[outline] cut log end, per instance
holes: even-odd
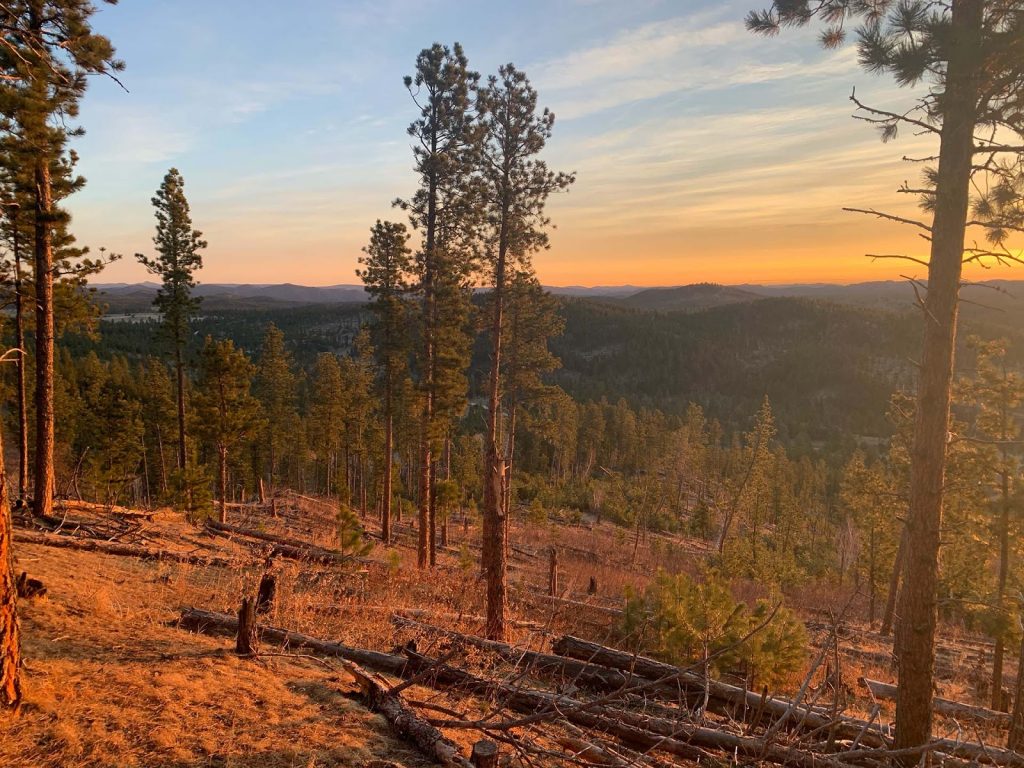
[[[499,751],[498,746],[495,742],[488,740],[481,740],[476,742],[473,746],[471,757],[471,764],[477,768],[496,768],[498,764]]]

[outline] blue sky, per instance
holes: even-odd
[[[153,218],[149,200],[169,166],[183,172],[196,223],[210,243],[201,279],[208,282],[348,283],[373,220],[400,215],[389,204],[415,187],[406,127],[416,112],[402,83],[420,49],[435,41],[462,41],[473,68],[487,75],[508,60],[525,70],[558,120],[546,156],[553,168],[578,172],[576,188],[549,204],[556,225],[551,250],[536,257],[539,275],[548,284],[839,281],[895,278],[900,268],[864,259],[865,252],[921,251],[912,233],[840,211],[843,204],[913,211],[893,190],[916,172],[899,158],[927,148],[917,136],[883,146],[871,128],[851,119],[850,89],[882,107],[906,104],[912,95],[858,69],[854,50],[821,51],[810,31],[788,32],[774,41],[755,38],[741,27],[750,2],[555,0],[492,4],[433,0],[242,2],[235,0],[125,0],[98,13],[95,27],[111,38],[128,67],[123,76],[127,93],[108,80],[94,80],[80,114],[88,135],[75,142],[89,186],[70,203],[79,240],[126,254],[101,280],[124,281],[146,278],[130,254],[151,249]]]

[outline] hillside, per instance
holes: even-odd
[[[637,405],[681,413],[689,402],[697,402],[729,428],[744,428],[766,394],[771,399],[785,443],[799,439],[826,440],[842,436],[887,434],[889,428],[884,416],[891,391],[910,382],[910,359],[917,337],[916,318],[905,313],[874,312],[813,301],[784,298],[721,306],[701,312],[663,314],[622,309],[594,302],[574,301],[565,303],[566,332],[552,344],[563,365],[553,379],[579,399],[624,398]]]
[[[21,717],[0,722],[0,764],[40,768],[424,768],[433,764],[379,714],[342,666],[344,658],[390,665],[411,648],[492,686],[511,681],[497,699],[431,674],[404,673],[402,696],[420,716],[438,724],[465,755],[481,732],[456,725],[483,716],[496,724],[539,711],[517,705],[515,696],[562,695],[563,707],[531,725],[507,731],[516,740],[502,745],[503,753],[531,758],[512,765],[579,765],[572,757],[589,744],[590,754],[625,755],[644,768],[722,761],[734,754],[726,740],[738,731],[753,737],[757,718],[730,697],[745,697],[741,678],[730,674],[714,682],[706,712],[696,721],[690,711],[694,696],[676,683],[658,687],[639,670],[630,680],[645,696],[616,695],[614,670],[550,654],[564,635],[632,648],[619,631],[624,588],[648,585],[658,570],[693,571],[709,556],[708,542],[655,534],[624,548],[620,528],[588,521],[578,525],[555,517],[541,526],[517,512],[511,525],[511,649],[479,644],[483,600],[471,554],[480,546],[479,522],[456,519],[439,554],[438,569],[427,574],[415,568],[415,529],[400,523],[395,547],[378,547],[360,562],[323,565],[287,555],[265,560],[278,536],[307,549],[332,546],[333,502],[284,491],[274,505],[240,504],[230,507],[231,533],[192,523],[167,508],[146,513],[71,503],[61,509],[67,528],[18,517],[18,566],[45,583],[47,595],[21,601],[26,697]],[[861,676],[890,681],[890,641],[854,620],[834,624],[846,682],[839,709],[855,731],[870,710],[880,729],[891,727],[893,702],[876,698],[856,680]],[[767,703],[785,709],[816,652],[834,631],[826,616],[849,600],[848,587],[824,595],[812,591],[789,596],[806,626],[811,647],[801,650],[798,671],[779,680]],[[990,647],[947,629],[939,650],[939,694],[973,703],[973,665],[990,657]],[[274,576],[277,593],[259,624],[264,628],[256,656],[237,656],[231,621],[243,597],[252,596],[263,573]],[[671,718],[678,737],[648,739],[570,714],[573,700],[612,706],[616,719]],[[82,551],[69,546],[109,545],[111,535],[124,547],[166,553],[163,559]],[[971,721],[970,739],[999,743],[999,725]],[[558,547],[560,584],[549,598],[548,549]],[[743,600],[753,601],[767,593],[763,586],[738,585]],[[392,670],[375,678],[390,687],[403,680]],[[208,558],[206,565],[174,562],[171,556]],[[365,522],[371,538],[380,530],[371,518]],[[944,724],[957,727],[965,715],[960,712]],[[811,666],[808,679],[828,681]]]
[[[619,300],[623,306],[643,310],[666,312],[671,311],[696,311],[724,305],[754,301],[764,297],[757,293],[739,288],[710,283],[700,283],[668,288],[653,288],[642,290]]]
[[[766,393],[776,408],[783,442],[848,440],[857,435],[876,436],[889,434],[885,414],[891,392],[908,385],[919,334],[919,315],[912,307],[901,310],[837,304],[816,300],[782,297],[722,304],[699,311],[665,312],[635,310],[604,299],[563,299],[560,310],[566,324],[565,333],[550,343],[563,366],[549,378],[579,400],[625,399],[633,405],[681,415],[691,401],[699,404],[729,429],[745,427]],[[209,306],[194,324],[194,338],[201,341],[207,334],[230,338],[250,354],[257,354],[267,323],[281,328],[299,366],[309,371],[320,352],[348,353],[361,325],[371,319],[363,303],[240,307],[238,298],[229,310]],[[103,358],[117,353],[135,360],[152,351],[154,328],[149,322],[103,322],[99,341],[78,337],[65,338],[66,347],[77,356],[94,349]],[[972,306],[966,313],[963,340],[971,333],[1009,336],[1014,342],[1014,360],[1024,353],[1019,331],[1008,326],[1011,314]],[[486,363],[486,351],[480,346],[474,358],[474,382]],[[728,292],[733,298],[751,294]]]

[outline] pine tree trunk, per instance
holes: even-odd
[[[1020,663],[1016,680],[1013,710],[1008,738],[1008,748],[1018,752],[1024,751],[1024,663]],[[1024,635],[1022,635],[1020,649],[1019,659],[1024,660]]]
[[[512,489],[512,478],[514,458],[518,401],[513,399],[509,407],[509,418],[506,461],[507,461],[506,474],[503,503],[503,514],[506,519],[509,519]]]
[[[888,592],[880,630],[880,634],[884,637],[889,636],[892,631],[896,607],[907,545],[907,532],[905,526],[901,531],[900,538],[890,578]]]
[[[428,189],[424,276],[423,281],[423,361],[422,384],[424,399],[421,417],[418,541],[418,568],[427,568],[429,561],[429,533],[432,492],[431,487],[432,449],[435,401],[435,359],[436,301],[434,285],[436,263],[437,181],[436,172],[432,172],[429,180]],[[431,154],[436,155],[438,138],[436,130],[431,137]]]
[[[25,307],[23,291],[21,255],[19,239],[19,225],[16,217],[13,223],[13,252],[15,272],[14,278],[15,300],[15,342],[19,352],[17,362],[17,405],[18,409],[19,465],[18,483],[19,497],[26,498],[29,488],[29,437],[27,404],[26,363],[27,352],[25,337]]]
[[[505,523],[503,512],[505,476],[505,466],[499,451],[501,402],[500,387],[506,250],[508,206],[506,201],[503,206],[494,284],[491,296],[493,311],[491,323],[492,346],[489,386],[487,432],[485,440],[485,449],[482,548],[482,565],[487,585],[486,637],[493,640],[504,640],[506,635],[506,588],[505,577],[507,565]]]
[[[185,343],[185,339],[179,338],[175,343],[176,404],[177,408],[178,428],[178,469],[184,471],[187,465],[186,442],[185,380],[184,355],[183,347]]]
[[[437,482],[437,462],[433,461],[430,466],[430,486],[428,516],[428,554],[429,564],[431,568],[436,567],[437,527],[437,506],[436,502]]]
[[[895,750],[921,747],[931,736],[933,712],[934,638],[937,620],[937,585],[944,479],[959,296],[977,106],[977,68],[979,63],[983,3],[979,0],[954,0],[952,5],[951,50],[946,75],[946,89],[942,100],[943,114],[924,324],[923,350],[920,364],[915,428],[911,459],[910,508],[907,523],[908,543],[903,585],[899,599],[900,627],[896,638],[899,681],[897,696]],[[903,759],[908,764],[917,763],[917,756]]]
[[[226,446],[222,444],[218,446],[218,496],[220,503],[220,523],[227,523],[227,489],[228,485],[227,478],[228,459]]]
[[[52,514],[55,482],[53,465],[54,449],[54,342],[55,331],[53,287],[54,274],[51,221],[52,211],[52,190],[48,158],[41,149],[35,158],[35,224],[36,338],[36,442],[34,500],[34,510],[37,516],[48,517]]]
[[[1004,468],[1001,473],[1001,505],[998,526],[999,548],[999,557],[996,600],[999,612],[1005,611],[1005,592],[1008,579],[1010,551],[1009,546],[1010,494],[1009,475],[1005,468],[1007,460],[1005,446],[1002,450]],[[1000,712],[1003,707],[1003,672],[1005,648],[1005,631],[1000,631],[995,639],[991,685],[991,708]],[[1006,439],[1005,429],[1002,440]]]
[[[392,492],[393,454],[393,430],[392,397],[390,376],[385,385],[385,409],[384,419],[385,423],[384,456],[384,462],[382,484],[382,540],[385,547],[391,543],[391,514]]]
[[[4,469],[0,465],[0,710],[18,710],[22,695],[20,671],[21,663],[20,630],[17,612],[17,589],[12,550],[13,528],[11,519],[9,487]],[[3,455],[3,442],[0,434],[0,455]]]
[[[162,430],[157,425],[157,442],[160,465],[160,482],[162,494],[166,495],[168,491],[168,484],[166,460],[162,436]]]

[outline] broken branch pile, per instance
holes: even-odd
[[[627,750],[654,751],[694,760],[720,753],[800,768],[846,768],[850,766],[877,768],[894,757],[913,757],[928,753],[952,764],[971,762],[1024,768],[1024,756],[972,742],[938,739],[919,750],[899,753],[890,747],[887,730],[873,721],[856,720],[818,707],[761,695],[706,678],[700,668],[684,669],[574,637],[560,638],[552,655],[432,627],[397,616],[396,623],[427,633],[443,636],[454,645],[440,661],[406,648],[403,655],[378,653],[273,628],[261,629],[263,639],[346,659],[408,681],[384,692],[398,701],[390,703],[396,718],[410,706],[398,696],[411,683],[446,691],[457,697],[472,696],[488,700],[487,716],[442,720],[431,721],[434,728],[475,729],[491,738],[504,734],[522,744],[526,734],[536,734],[539,727],[576,728],[571,737],[553,736],[554,741],[573,751],[562,758],[570,762],[582,746],[601,744],[601,736],[613,738]],[[498,679],[496,666],[485,677],[447,663],[465,645],[486,650],[514,667]],[[236,631],[236,617],[191,609],[183,613],[180,625],[203,631]],[[707,711],[690,709],[693,699],[703,700],[706,687]],[[558,691],[543,686],[554,676],[558,682]],[[580,740],[579,728],[590,730],[589,739]],[[598,694],[590,699],[578,695],[585,689]]]

